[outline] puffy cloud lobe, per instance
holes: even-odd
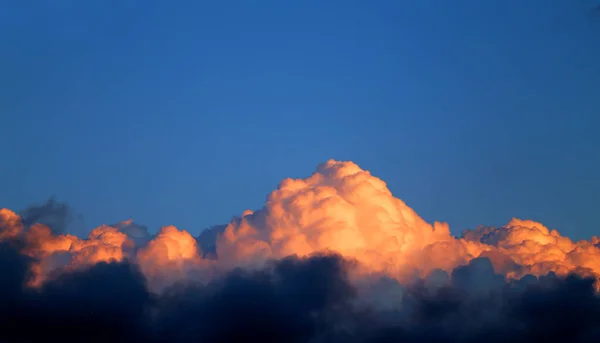
[[[3,207],[0,211],[0,240],[4,240],[9,239],[16,237],[22,233],[23,227],[21,219],[17,214],[10,210]]]
[[[22,246],[22,253],[36,260],[31,265],[31,271],[34,276],[30,281],[30,285],[39,286],[52,273],[93,265],[99,262],[121,261],[134,249],[134,245],[127,235],[121,232],[116,228],[104,225],[91,231],[86,240],[69,234],[55,234],[49,226],[37,223],[26,225],[22,218],[10,210],[2,209],[0,213],[0,240],[7,241],[18,240]],[[35,213],[43,211],[35,207]]]
[[[189,276],[203,266],[203,261],[199,251],[196,239],[191,236],[188,232],[179,230],[173,226],[168,226],[162,228],[155,238],[150,241],[146,246],[138,251],[137,256],[137,260],[141,269],[157,290],[170,286],[172,283],[184,281]]]
[[[520,268],[515,268],[506,273],[515,276],[520,276],[524,274],[544,275],[550,272],[565,275],[574,271],[584,274],[599,277],[600,273],[600,250],[594,242],[597,238],[587,241],[573,242],[569,239],[560,235],[556,230],[550,230],[541,224],[530,220],[512,219],[506,227],[496,228],[482,227],[472,231],[468,231],[463,234],[465,240],[480,242],[495,248],[498,252],[511,259]]]
[[[95,264],[99,262],[121,261],[124,257],[124,247],[134,247],[125,234],[118,232],[116,228],[104,226],[92,230],[87,239],[80,239],[71,235],[54,235],[46,225],[34,224],[25,234],[26,247],[24,251],[30,256],[36,258],[40,261],[32,266],[36,273],[36,278],[32,281],[34,285],[40,285],[51,273],[65,269],[73,269]]]

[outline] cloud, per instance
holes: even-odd
[[[63,273],[36,289],[26,289],[29,258],[19,253],[16,247],[5,242],[0,245],[0,266],[4,274],[0,282],[0,340],[10,342],[44,340],[70,342],[86,341],[95,342],[231,342],[235,341],[278,342],[449,342],[505,341],[524,342],[564,339],[573,342],[593,342],[600,338],[600,301],[595,292],[592,279],[581,278],[575,275],[562,278],[555,275],[508,282],[494,271],[488,259],[477,259],[446,276],[445,282],[434,285],[422,279],[403,287],[402,308],[381,310],[359,301],[360,291],[352,284],[349,272],[355,264],[338,255],[319,254],[304,258],[290,257],[268,263],[260,270],[235,269],[205,284],[178,285],[159,295],[154,294],[148,290],[144,276],[136,266],[128,262],[99,263],[86,269]],[[390,283],[383,278],[376,283]]]
[[[167,288],[173,283],[184,282],[196,272],[198,272],[206,265],[201,256],[196,239],[191,236],[188,232],[179,230],[173,226],[168,226],[162,228],[158,234],[144,247],[139,250],[136,256],[139,266],[146,276],[151,282],[155,290],[161,290]]]
[[[255,341],[260,342],[306,342],[315,337],[327,326],[331,316],[336,316],[354,296],[354,290],[347,279],[343,258],[333,256],[317,256],[307,259],[289,257],[273,263],[258,271],[233,270],[223,277],[203,286],[194,286],[176,290],[172,293],[168,293],[161,299],[162,315],[158,315],[159,329],[158,336],[174,342],[195,340],[213,342]]]
[[[600,272],[600,238],[574,242],[536,221],[513,219],[504,227],[480,227],[453,238],[446,223],[429,224],[388,190],[384,182],[352,162],[327,161],[306,179],[286,179],[268,197],[264,207],[255,211],[248,210],[225,225],[214,226],[196,238],[174,226],[165,226],[155,235],[130,220],[93,229],[85,240],[52,228],[63,223],[49,218],[66,218],[64,208],[51,202],[18,214],[7,209],[0,209],[0,341],[31,341],[37,339],[71,341],[186,342],[272,341],[285,342],[460,342],[501,341],[528,342],[549,339],[567,339],[572,342],[591,342],[600,338],[600,305],[597,291]]]
[[[45,283],[38,290],[24,287],[28,282],[28,264],[33,261],[18,252],[11,244],[4,242],[0,244],[0,267],[4,275],[0,287],[0,340],[14,342],[45,340],[69,342],[92,341],[124,341],[131,338],[138,339],[143,332],[141,326],[144,312],[148,307],[151,297],[145,286],[145,278],[134,266],[127,263],[98,263],[88,269],[65,273]]]
[[[137,224],[133,222],[134,221],[130,219],[114,224],[109,226],[116,228],[121,232],[127,235],[128,238],[134,242],[136,246],[140,247],[146,245],[152,238],[148,231],[146,227]]]
[[[44,203],[45,204],[31,206],[19,212],[23,225],[27,227],[34,224],[43,224],[47,226],[55,233],[62,233],[66,231],[67,227],[73,218],[71,211],[66,203],[59,203],[55,198],[51,198]]]

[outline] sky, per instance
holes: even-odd
[[[513,217],[537,220],[577,240],[597,233],[596,207],[600,202],[600,138],[597,134],[600,103],[600,16],[592,10],[598,3],[592,0],[475,1],[262,1],[258,3],[241,1],[14,1],[0,4],[0,174],[0,206],[17,210],[55,196],[81,214],[86,228],[130,218],[155,230],[171,224],[195,234],[205,227],[225,223],[244,210],[262,208],[267,195],[286,177],[307,177],[326,159],[350,160],[384,180],[392,192],[428,221],[447,221],[453,233],[481,225],[504,225]]]

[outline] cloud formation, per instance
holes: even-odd
[[[19,215],[8,209],[0,209],[0,267],[4,274],[0,281],[0,341],[29,341],[39,337],[64,341],[217,342],[246,341],[308,342],[352,342],[425,341],[446,342],[511,341],[524,342],[564,338],[577,343],[600,340],[600,301],[597,294],[600,271],[600,238],[575,242],[535,221],[514,219],[501,228],[485,227],[465,231],[460,238],[451,236],[447,223],[427,223],[401,200],[393,196],[384,182],[353,163],[329,160],[306,179],[286,179],[268,197],[264,207],[256,211],[249,210],[226,225],[215,226],[194,239],[188,232],[168,225],[154,235],[130,220],[93,229],[85,240],[53,228],[63,222],[47,221],[47,212],[61,219],[63,208],[54,202]],[[16,329],[35,326],[40,330]]]

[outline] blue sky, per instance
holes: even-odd
[[[55,196],[82,214],[87,227],[131,218],[154,229],[170,223],[196,234],[205,227],[226,222],[246,209],[261,208],[267,194],[285,177],[308,177],[318,164],[330,158],[354,161],[388,183],[390,190],[428,220],[449,221],[453,233],[482,224],[503,225],[514,216],[538,220],[576,239],[598,234],[597,207],[600,203],[600,115],[600,17],[591,11],[598,3],[592,0],[460,1],[135,1],[15,1],[0,4],[0,179],[0,206],[19,209]]]

